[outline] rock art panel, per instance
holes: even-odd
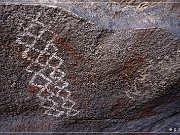
[[[48,109],[43,113],[45,114],[57,117],[60,117],[64,115],[70,116],[74,116],[78,114],[80,112],[79,111],[72,108],[76,103],[68,98],[71,94],[71,93],[67,88],[69,84],[65,81],[62,79],[64,78],[66,74],[62,71],[61,72],[60,67],[63,63],[63,62],[62,58],[58,57],[56,54],[58,50],[53,43],[53,37],[52,37],[47,41],[45,41],[49,36],[47,38],[43,39],[45,34],[48,33],[52,35],[54,34],[52,31],[47,29],[44,24],[38,21],[38,19],[41,14],[38,14],[38,15],[24,31],[20,34],[18,39],[15,41],[20,45],[22,45],[26,47],[26,51],[25,49],[21,57],[31,62],[27,68],[26,67],[26,72],[33,73],[33,75],[29,83],[30,86],[37,87],[41,89],[38,93],[37,97],[42,100],[41,107]],[[57,101],[53,100],[54,97],[59,99],[63,103],[58,103],[58,99]],[[63,90],[64,93],[69,93],[65,96],[64,96],[60,94]],[[45,97],[43,93],[47,93]],[[28,42],[25,41],[27,40]],[[59,109],[61,108],[62,110]]]
[[[2,17],[1,23],[0,54],[0,61],[1,70],[0,75],[1,79],[0,104],[0,131],[46,132],[91,132],[95,131],[100,132],[137,132],[135,131],[156,132],[172,130],[178,127],[179,115],[179,75],[180,60],[179,41],[165,29],[151,28],[139,30],[135,29],[116,30],[110,30],[99,27],[101,23],[93,24],[82,18],[74,14],[74,11],[69,12],[60,7],[48,7],[49,5],[12,5],[1,5],[0,8],[2,9],[0,13]],[[149,9],[140,7],[141,13],[145,10],[152,11]],[[132,8],[131,7],[126,10],[126,14]],[[97,9],[102,9],[102,5]],[[92,3],[92,5],[100,5]],[[110,7],[109,10],[114,11]]]

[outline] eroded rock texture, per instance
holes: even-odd
[[[169,128],[180,128],[179,118],[180,104],[179,98],[180,82],[180,41],[171,33],[167,30],[162,28],[134,29],[125,29],[117,31],[103,28],[86,20],[68,12],[61,8],[56,8],[43,6],[23,5],[0,5],[1,22],[0,57],[1,70],[0,72],[1,84],[0,113],[1,121],[0,132],[12,131],[21,132],[41,131],[48,132],[95,132],[156,131],[169,131]],[[45,108],[42,107],[41,102],[37,95],[40,89],[30,85],[29,83],[34,73],[27,73],[26,68],[32,62],[22,57],[26,46],[18,43],[17,40],[26,30],[33,23],[32,20],[36,20],[42,24],[43,28],[48,31],[52,31],[52,43],[58,49],[57,56],[63,59],[63,64],[59,67],[67,75],[63,78],[69,83],[68,90],[72,92],[70,98],[75,102],[74,109],[80,111],[77,115],[70,117],[65,116],[61,117],[57,117],[49,116],[44,114]],[[37,43],[42,46],[45,45],[50,35],[44,35],[45,43]],[[40,26],[31,31],[37,35],[41,28]],[[27,38],[26,41],[28,45],[31,40]],[[30,57],[37,55],[32,53]]]

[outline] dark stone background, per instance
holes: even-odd
[[[155,28],[139,30],[130,29],[117,31],[105,29],[90,23],[84,19],[74,15],[60,8],[24,5],[0,5],[0,31],[1,35],[0,42],[0,68],[0,97],[0,131],[3,132],[89,132],[140,132],[144,131],[151,132],[168,132],[170,128],[180,128],[180,119],[179,115],[180,107],[179,93],[180,87],[180,56],[178,50],[180,50],[180,44],[179,40],[166,30],[161,28]],[[40,106],[40,101],[36,96],[36,92],[30,88],[28,83],[33,74],[26,73],[25,69],[29,63],[20,56],[24,50],[24,46],[18,45],[15,41],[20,33],[28,26],[38,13],[42,13],[38,21],[42,22],[57,35],[53,42],[59,50],[58,55],[62,57],[65,62],[62,66],[62,70],[67,74],[65,78],[70,84],[68,88],[72,93],[71,99],[76,102],[75,109],[80,110],[80,112],[77,116],[68,118],[56,118],[43,115],[43,110]],[[143,82],[138,84],[137,87],[141,94],[140,96],[132,95],[133,99],[127,97],[125,91],[130,90],[134,87],[134,80],[141,75],[149,76]]]

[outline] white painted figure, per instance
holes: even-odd
[[[58,57],[56,53],[57,53],[58,50],[53,43],[53,40],[48,41],[46,44],[42,44],[41,46],[38,46],[38,41],[39,41],[43,42],[42,37],[42,36],[45,32],[49,32],[53,34],[53,32],[47,29],[46,29],[44,24],[38,21],[40,14],[38,14],[38,16],[32,22],[29,27],[28,26],[25,30],[16,41],[17,43],[25,46],[26,48],[21,57],[30,61],[32,61],[26,69],[26,71],[30,73],[34,73],[29,83],[29,85],[37,87],[41,89],[38,93],[37,96],[42,102],[41,101],[41,106],[46,109],[48,109],[43,113],[51,116],[60,117],[66,114],[68,116],[74,116],[78,114],[80,112],[72,108],[75,106],[75,102],[70,99],[71,92],[70,91],[66,89],[68,87],[69,83],[63,80],[66,74],[58,68],[63,64],[63,62],[62,58]],[[35,33],[31,30],[37,26],[41,27],[41,30],[36,33]],[[27,39],[29,38],[30,40]]]

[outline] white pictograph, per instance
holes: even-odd
[[[137,85],[138,83],[142,83],[144,82],[139,79],[141,78],[136,78],[134,81],[132,86],[131,89],[125,91],[126,96],[131,99],[134,100],[143,98],[143,96],[146,96],[147,92],[145,91],[146,92],[142,92],[142,91],[138,89]]]
[[[163,76],[166,72],[166,75],[171,74],[171,73],[174,74],[176,70],[179,70],[180,64],[180,51],[178,48],[174,56],[175,56],[174,58],[169,56],[170,55],[166,55],[162,57],[162,60],[159,60],[157,64],[155,65],[153,65],[153,60],[151,60],[148,66],[143,69],[138,71],[140,73],[139,76],[134,79],[134,83],[130,86],[130,89],[125,91],[125,93],[127,96],[129,98],[133,100],[140,99],[146,96],[151,92],[147,91],[143,92],[142,91],[138,89],[138,84],[143,84],[143,86],[147,86],[151,88],[151,90],[155,89],[156,92],[156,87],[163,86],[168,83],[167,82],[167,80]],[[150,71],[155,71],[157,75],[161,76],[165,79],[160,80],[160,79],[155,82],[152,83],[151,80],[154,80],[151,78],[154,78],[152,74],[150,74]]]
[[[25,51],[23,52],[22,57],[27,60],[31,61],[30,65],[26,68],[26,71],[30,73],[34,73],[29,83],[29,85],[42,89],[38,92],[37,96],[42,102],[41,101],[41,106],[46,109],[45,114],[52,116],[58,117],[62,116],[66,114],[68,116],[74,116],[76,115],[80,112],[74,109],[73,109],[75,102],[70,99],[71,91],[67,90],[68,84],[69,83],[63,80],[66,74],[62,71],[61,72],[60,67],[63,63],[63,62],[62,58],[58,57],[57,54],[58,49],[57,49],[53,43],[53,32],[48,29],[46,29],[44,24],[38,21],[40,14],[38,14],[38,16],[32,22],[19,37],[16,41],[18,44],[23,45],[26,47]]]

